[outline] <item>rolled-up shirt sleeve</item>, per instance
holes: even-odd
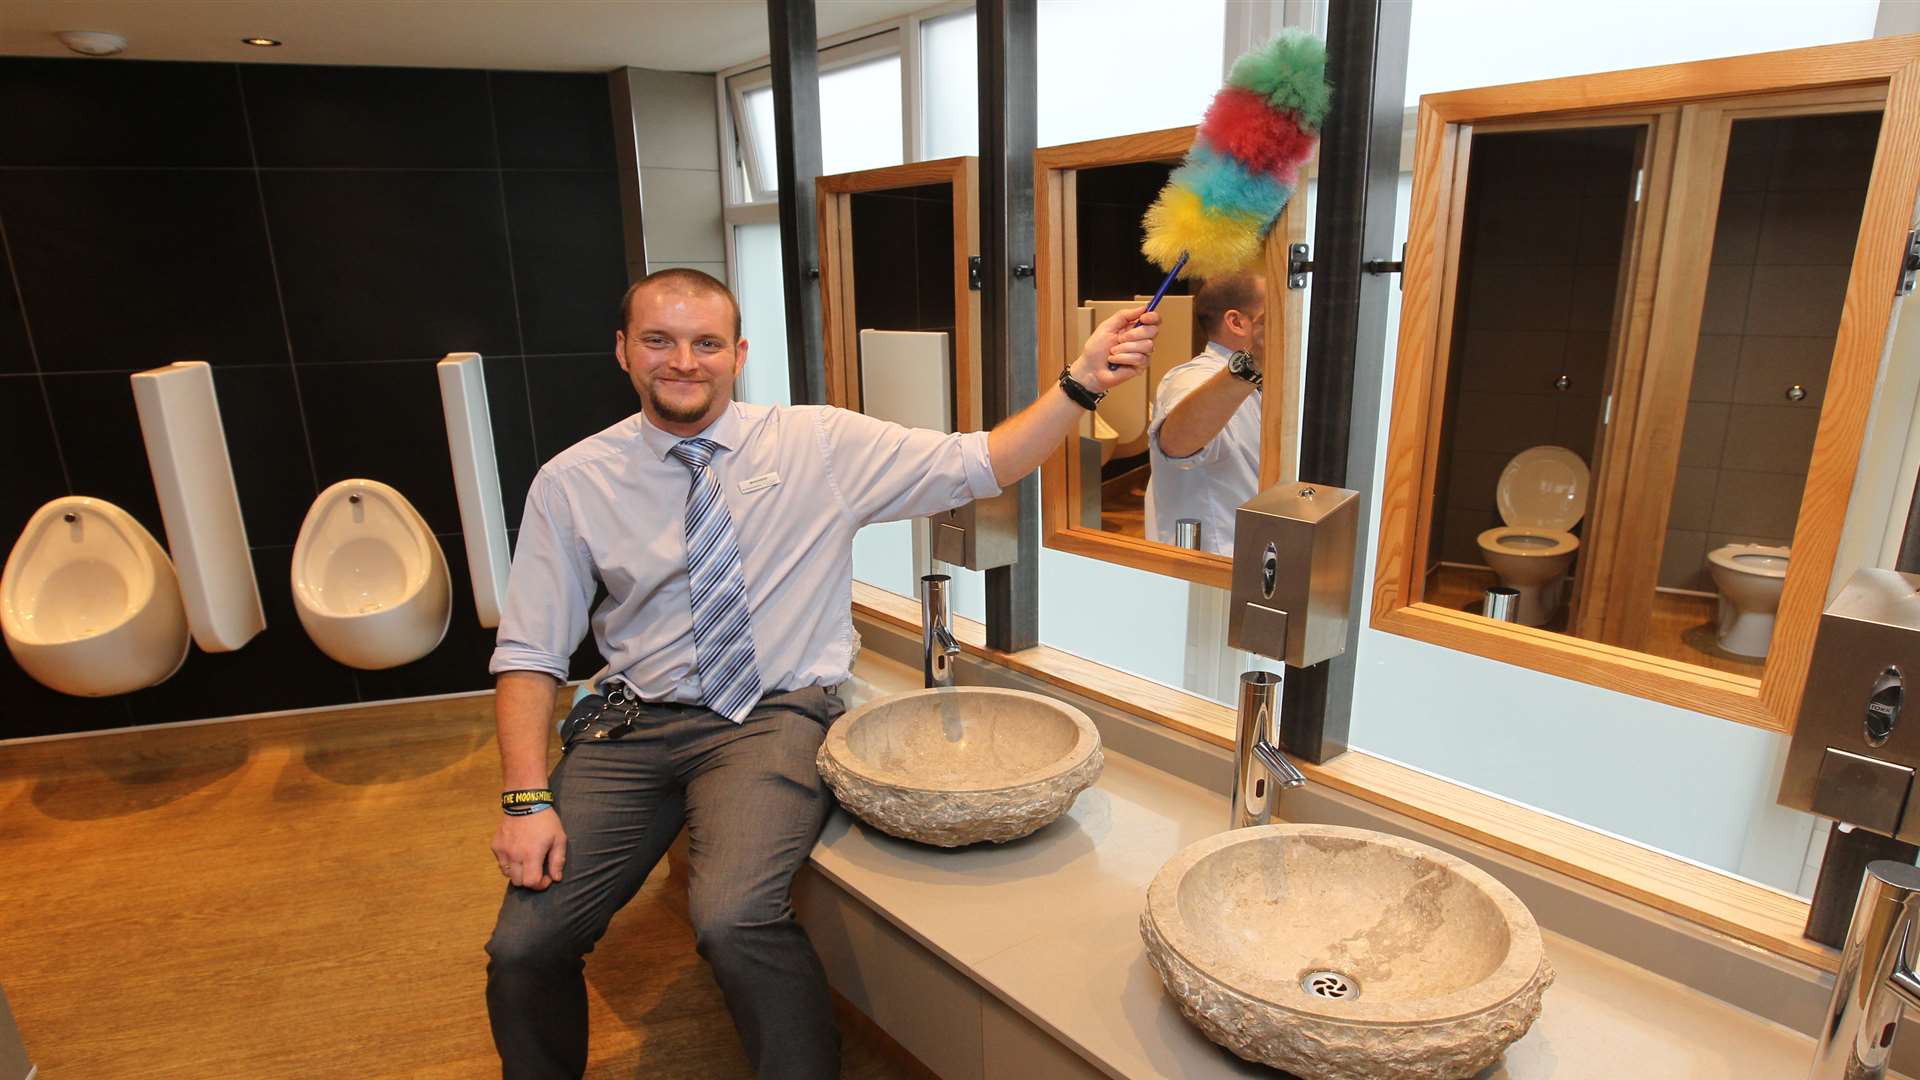
[[[545,472],[540,473],[530,487],[510,571],[508,589],[489,669],[492,674],[518,670],[544,672],[563,682],[568,678],[569,659],[587,632],[593,589],[593,570],[586,551],[575,530],[571,509],[564,490]]]
[[[1001,493],[989,457],[987,431],[950,434],[912,428],[841,409],[829,408],[818,412],[819,434],[833,484],[847,510],[861,524],[899,520],[933,514]]]
[[[1166,453],[1160,444],[1160,432],[1169,414],[1187,396],[1212,377],[1214,371],[1198,367],[1187,370],[1175,370],[1162,379],[1157,390],[1154,414],[1149,429],[1149,439],[1156,454],[1175,469],[1186,470],[1213,463],[1222,456],[1225,440],[1219,432],[1192,454],[1177,457]]]

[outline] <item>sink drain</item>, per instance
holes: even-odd
[[[1328,999],[1347,1000],[1359,997],[1360,989],[1358,981],[1340,972],[1327,969],[1310,971],[1301,979],[1301,987],[1309,994]]]

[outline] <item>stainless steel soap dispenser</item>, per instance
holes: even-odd
[[[1908,682],[1920,674],[1920,576],[1881,568],[1857,571],[1822,616],[1779,794],[1779,803],[1912,843],[1920,843],[1920,801],[1913,797],[1913,780],[1920,763],[1920,727],[1908,706]]]

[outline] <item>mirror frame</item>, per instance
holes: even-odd
[[[1423,97],[1419,109],[1402,316],[1383,484],[1371,624],[1373,628],[1774,731],[1791,732],[1797,717],[1896,297],[1893,285],[1920,194],[1920,40],[1917,35],[1453,92]],[[1413,600],[1419,593],[1430,524],[1427,519],[1438,450],[1430,441],[1447,375],[1446,326],[1450,320],[1456,237],[1465,196],[1465,157],[1458,152],[1476,122],[1556,119],[1572,122],[1599,114],[1711,103],[1713,99],[1884,86],[1884,114],[1793,544],[1794,550],[1762,679],[1758,680]],[[1642,385],[1636,401],[1616,402],[1616,423],[1660,414],[1647,399],[1660,388]]]
[[[951,184],[953,198],[955,332],[951,351],[954,381],[954,431],[974,431],[982,427],[980,353],[980,293],[969,286],[968,259],[981,255],[978,202],[978,158],[967,156],[904,164],[820,177],[815,181],[827,404],[861,412],[858,360],[859,330],[854,315],[854,291],[852,195],[937,184]]]
[[[1036,257],[1035,268],[1038,293],[1037,386],[1042,390],[1057,381],[1062,368],[1084,344],[1074,338],[1071,310],[1078,306],[1076,179],[1079,169],[1181,159],[1192,147],[1198,128],[1190,126],[1039,148],[1034,155]],[[1225,589],[1230,588],[1231,560],[1224,556],[1179,548],[1083,526],[1076,517],[1081,482],[1076,433],[1062,443],[1042,466],[1042,542],[1047,547]],[[1262,489],[1297,476],[1300,400],[1302,345],[1298,329],[1304,313],[1304,291],[1287,288],[1288,245],[1305,241],[1305,214],[1299,199],[1291,200],[1267,237],[1264,254],[1268,311],[1281,313],[1279,347],[1268,354],[1267,381],[1289,392],[1262,394],[1262,429],[1281,437],[1263,439],[1259,482]],[[1317,157],[1302,168],[1302,183],[1313,174]],[[1269,342],[1275,328],[1270,318]]]

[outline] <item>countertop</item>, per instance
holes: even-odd
[[[1137,928],[1149,882],[1165,862],[1188,844],[1222,831],[1228,799],[1109,750],[1102,778],[1060,820],[1014,843],[943,850],[889,837],[836,810],[811,858],[815,868],[988,991],[1111,1075],[1125,1077],[1276,1076],[1217,1047],[1183,1019],[1149,964]],[[1545,996],[1541,1019],[1482,1080],[1615,1080],[1622,1076],[1700,1080],[1804,1080],[1814,1047],[1811,1038],[1549,931],[1544,944],[1558,977]],[[920,686],[919,671],[867,652],[842,692],[849,705]]]

